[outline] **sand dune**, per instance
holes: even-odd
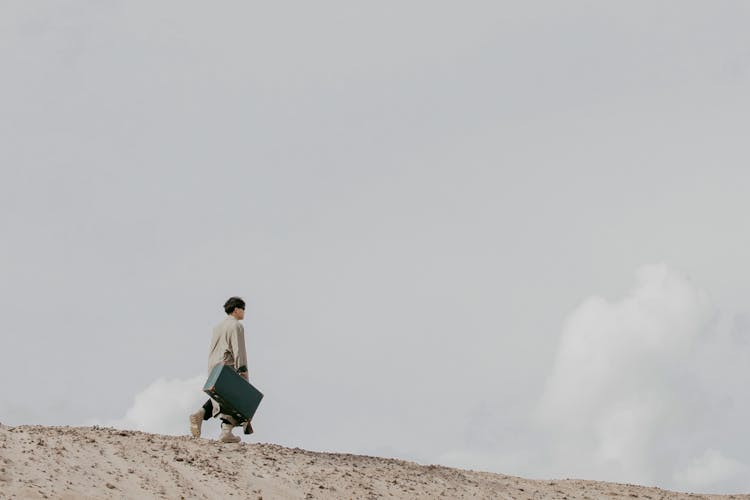
[[[51,498],[70,499],[95,498],[208,498],[292,499],[457,498],[515,499],[616,498],[672,499],[677,498],[750,498],[750,495],[719,496],[693,495],[640,486],[576,480],[531,480],[498,474],[468,471],[391,459],[345,454],[320,453],[268,444],[220,444],[215,441],[94,427],[0,426],[0,498]]]

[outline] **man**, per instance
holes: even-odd
[[[247,360],[244,335],[244,328],[240,321],[244,319],[245,303],[240,297],[230,297],[223,306],[227,317],[214,328],[210,348],[208,366],[209,374],[216,365],[221,364],[232,366],[244,379],[248,380]],[[241,441],[240,437],[233,434],[231,429],[239,424],[232,416],[223,414],[219,405],[214,399],[209,399],[200,410],[190,415],[190,424],[191,432],[194,437],[200,437],[202,422],[212,417],[219,417],[222,422],[219,442],[234,443]]]

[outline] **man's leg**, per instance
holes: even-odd
[[[209,399],[202,408],[190,416],[190,420],[191,434],[195,437],[200,437],[202,422],[212,417],[213,413],[213,401]],[[219,437],[219,441],[227,443],[235,443],[241,441],[241,437],[234,435],[231,430],[238,425],[231,416],[220,413],[216,416],[221,419],[221,432]]]
[[[202,422],[211,418],[213,409],[212,403],[211,399],[208,399],[201,409],[194,413],[190,415],[190,427],[191,433],[195,438],[200,437],[201,433]]]
[[[226,415],[221,414],[220,416],[222,421],[221,428],[221,432],[219,436],[218,440],[225,443],[236,443],[241,441],[241,437],[233,434],[232,429],[237,425],[234,423],[234,419]]]

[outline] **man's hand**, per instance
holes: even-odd
[[[243,372],[241,372],[239,373],[241,377],[245,379],[245,380],[249,382],[249,375],[247,371]]]

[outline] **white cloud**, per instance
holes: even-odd
[[[587,299],[569,318],[564,328],[555,362],[540,402],[537,416],[541,424],[555,431],[561,456],[580,455],[588,458],[589,464],[579,462],[573,472],[592,469],[610,475],[612,479],[650,481],[652,468],[649,463],[652,440],[660,424],[680,402],[675,400],[672,382],[681,369],[681,362],[710,323],[716,312],[707,293],[694,285],[681,273],[665,265],[643,267],[638,271],[636,286],[626,298],[613,303],[598,297]]]
[[[188,416],[199,408],[207,398],[201,390],[206,379],[205,375],[198,375],[185,379],[173,378],[175,379],[160,378],[135,395],[131,406],[122,418],[103,423],[104,425],[119,428],[145,431],[149,432],[173,435],[183,435],[189,433]]]
[[[678,482],[697,487],[705,488],[713,486],[720,482],[729,480],[738,477],[747,477],[750,473],[750,467],[736,460],[727,457],[717,450],[706,450],[704,454],[694,459],[682,470],[678,470],[675,474],[675,478]]]
[[[591,478],[664,484],[674,479],[671,486],[695,486],[686,477],[700,477],[700,472],[671,477],[662,458],[668,457],[672,463],[685,461],[681,457],[694,455],[699,439],[718,439],[722,436],[690,436],[690,429],[711,427],[712,423],[706,412],[711,403],[699,389],[701,373],[709,366],[703,349],[710,339],[715,351],[729,352],[732,347],[719,339],[714,322],[718,312],[708,294],[680,272],[664,264],[644,267],[638,271],[636,284],[630,294],[621,300],[611,302],[599,297],[589,298],[571,314],[564,327],[556,357],[535,415],[536,421],[550,436],[552,470],[565,474]],[[686,469],[692,471],[732,470],[712,455]],[[708,391],[722,390],[731,393],[730,387],[707,387]]]

